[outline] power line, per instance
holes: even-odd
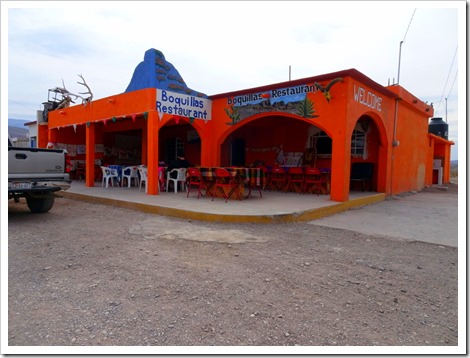
[[[451,89],[449,91],[448,95],[445,99],[446,103],[445,111],[446,117],[445,121],[447,122],[447,100],[452,90],[454,85],[457,78],[458,70],[457,71],[455,75],[454,80],[452,84]]]
[[[457,46],[455,51],[454,54],[451,66],[449,70],[449,72],[443,90],[439,103],[438,107],[436,112],[438,112],[440,108],[440,104],[441,104],[444,97],[444,93],[450,76],[453,66],[455,59],[457,54],[458,46]],[[454,78],[454,82],[455,84],[455,80]],[[450,94],[450,91],[449,92]]]
[[[449,91],[448,96],[447,94],[447,98],[449,97],[455,83],[457,77],[458,71],[457,69],[457,71],[454,78],[451,88]]]

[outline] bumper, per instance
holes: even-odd
[[[54,192],[62,190],[68,190],[71,185],[71,180],[52,181],[50,180],[43,181],[39,180],[32,181],[20,180],[13,180],[8,182],[8,190],[9,194],[17,193],[21,193],[50,192]]]

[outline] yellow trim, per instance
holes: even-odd
[[[68,192],[64,192],[63,197],[87,202],[113,206],[140,211],[147,213],[179,218],[192,220],[231,223],[258,223],[262,224],[277,223],[310,221],[333,215],[353,208],[377,203],[385,200],[385,193],[372,194],[368,196],[350,200],[326,207],[308,210],[296,213],[273,215],[261,215],[257,216],[251,215],[224,215],[200,212],[189,211],[185,210],[131,202],[119,200],[92,196]]]

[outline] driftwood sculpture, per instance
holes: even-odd
[[[56,87],[53,91],[62,95],[62,99],[57,107],[59,109],[69,107],[71,103],[76,103],[72,99],[72,95],[75,99],[80,98],[82,99],[82,104],[85,106],[91,102],[93,98],[93,94],[90,88],[82,75],[78,75],[84,82],[76,82],[86,87],[88,91],[86,92],[78,92],[81,94],[79,95],[72,93],[66,89],[63,79],[62,81],[63,87]],[[84,94],[90,95],[86,97],[80,96]]]
[[[85,87],[89,90],[86,92],[78,92],[81,94],[89,94],[89,96],[85,98],[80,96],[81,99],[82,97],[82,104],[85,106],[90,103],[91,103],[93,96],[93,94],[90,88],[87,84],[83,76],[82,75],[78,75],[83,81],[83,83],[79,82],[76,83],[86,86]]]
[[[72,99],[71,97],[73,94],[68,91],[65,87],[64,81],[62,80],[63,87],[56,87],[53,91],[62,95],[62,99],[59,103],[56,109],[60,109],[65,108],[70,106],[70,103],[75,103]],[[78,97],[74,95],[76,99]]]

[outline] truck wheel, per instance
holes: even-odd
[[[26,199],[28,207],[32,213],[44,213],[49,211],[53,206],[55,198],[28,198]]]

